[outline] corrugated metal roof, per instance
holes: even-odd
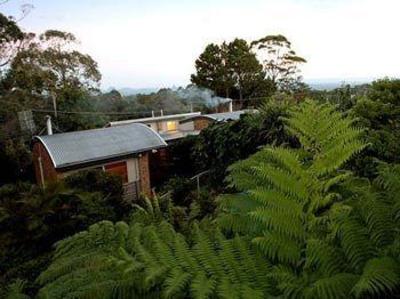
[[[165,141],[170,142],[168,141],[179,139],[187,136],[194,135],[199,135],[200,131],[196,130],[191,130],[193,131],[169,131],[160,133],[160,135]]]
[[[141,152],[166,146],[165,141],[152,129],[142,124],[130,124],[128,125],[81,131],[34,137],[43,143],[51,157],[55,168],[61,168],[103,160]]]
[[[201,112],[191,112],[193,113],[188,113],[176,114],[168,115],[153,117],[140,118],[136,119],[127,120],[110,122],[106,125],[109,126],[115,126],[128,124],[135,123],[148,123],[166,120],[176,120],[183,119],[189,117],[197,116],[201,114]]]
[[[245,113],[249,111],[246,110],[238,110],[240,111],[228,112],[221,113],[207,114],[203,116],[205,116],[213,119],[217,121],[237,120],[240,119],[240,116]]]
[[[205,114],[199,115],[186,118],[179,123],[183,123],[191,121],[198,118],[206,118],[220,122],[224,121],[233,120],[238,120],[242,114],[249,113],[254,113],[258,111],[256,110],[238,110],[240,111],[226,112],[221,113]]]

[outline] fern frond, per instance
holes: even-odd
[[[164,283],[165,290],[164,291],[166,298],[175,298],[176,295],[184,293],[184,291],[191,279],[191,275],[190,274],[185,272],[178,268],[173,268],[168,275]]]
[[[400,286],[400,282],[399,265],[397,261],[391,258],[387,257],[382,257],[369,260],[364,267],[363,272],[360,278],[354,287],[352,291],[358,298],[369,295],[374,296],[379,296],[384,294],[393,292],[396,288]]]
[[[349,295],[357,280],[359,276],[354,274],[348,273],[340,273],[332,276],[320,279],[313,283],[313,284],[306,294],[306,298],[325,299],[334,299],[341,298],[345,299],[349,298]]]
[[[321,271],[321,275],[326,276],[331,276],[339,273],[345,270],[343,263],[344,257],[340,252],[339,248],[332,247],[325,241],[315,239],[311,239],[307,241],[306,255],[307,259],[304,267],[312,271],[319,270]]]
[[[273,231],[285,236],[301,241],[305,239],[306,234],[303,223],[303,219],[300,217],[298,217],[293,213],[289,219],[288,214],[289,213],[281,212],[277,209],[273,210],[268,208],[259,208],[249,213],[250,216],[255,218],[258,221],[264,224],[267,231]]]
[[[268,258],[273,261],[277,261],[283,263],[288,263],[293,265],[297,263],[300,258],[301,252],[301,244],[295,241],[289,237],[285,237],[282,235],[276,233],[268,232],[262,237],[257,237],[252,240]]]
[[[366,261],[374,256],[376,252],[370,241],[368,237],[368,232],[366,228],[360,223],[354,219],[348,219],[340,225],[339,233],[339,237],[346,257],[354,269],[360,270]]]
[[[128,226],[117,224],[110,227],[110,223],[104,223],[90,227],[86,233],[77,235],[61,243],[59,253],[47,271],[42,274],[40,280],[44,285],[40,292],[39,298],[107,298],[115,297],[122,298],[140,297],[141,298],[163,296],[175,298],[192,296],[196,298],[205,298],[219,294],[218,285],[227,280],[233,284],[245,286],[255,293],[268,294],[269,284],[262,282],[268,272],[268,266],[251,247],[238,236],[233,239],[226,239],[222,234],[218,232],[211,237],[197,226],[194,231],[193,244],[189,245],[182,236],[174,231],[170,224],[163,223],[147,226],[137,223],[133,223]],[[108,240],[113,240],[108,247],[104,244],[97,249],[97,242],[101,239],[103,233]],[[59,269],[68,264],[69,270]],[[86,244],[84,250],[82,244]]]
[[[207,277],[205,272],[204,271],[200,271],[195,277],[192,282],[191,285],[191,291],[194,299],[205,299],[210,298],[213,293],[214,293],[216,286],[216,282],[213,278]]]

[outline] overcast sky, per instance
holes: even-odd
[[[270,34],[282,34],[289,38],[298,54],[306,58],[309,62],[302,68],[305,79],[324,79],[376,78],[381,76],[400,77],[400,40],[399,36],[400,22],[400,0],[206,0],[74,0],[65,1],[49,0],[11,0],[6,4],[0,6],[0,10],[6,14],[18,15],[18,7],[24,3],[32,3],[35,8],[20,24],[25,30],[39,33],[47,29],[58,29],[73,32],[81,42],[81,50],[91,55],[98,63],[103,76],[102,87],[128,87],[139,88],[181,86],[189,83],[190,75],[194,70],[194,61],[208,43],[215,42],[229,41],[236,37],[252,40]]]

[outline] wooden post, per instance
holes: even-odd
[[[43,173],[43,171],[42,160],[40,156],[38,157],[39,171],[40,169],[41,182],[42,188],[45,189],[44,171]]]

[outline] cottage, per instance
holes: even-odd
[[[150,117],[128,120],[111,122],[107,124],[108,127],[112,127],[117,126],[135,123],[141,123],[146,125],[150,127],[155,131],[159,133],[162,138],[167,142],[171,142],[189,135],[197,135],[200,131],[194,129],[193,124],[189,123],[180,123],[180,121],[189,118],[199,116],[202,114],[199,112],[192,112],[190,113],[185,113],[169,115],[165,115],[153,117]]]
[[[166,146],[165,141],[151,128],[143,124],[133,123],[120,126],[58,134],[34,137],[33,158],[37,182],[43,186],[48,182],[58,180],[78,171],[86,169],[101,169],[106,172],[115,174],[121,177],[126,193],[135,197],[140,193],[151,195],[151,184],[149,166],[149,156],[151,152]]]
[[[192,135],[197,135],[204,129],[214,122],[222,122],[240,119],[241,115],[245,113],[251,113],[257,110],[250,110],[232,111],[232,104],[229,105],[230,112],[226,112],[210,114],[202,114],[199,112],[185,113],[169,115],[128,120],[111,122],[107,124],[107,127],[117,127],[123,125],[135,123],[142,123],[159,133],[162,138],[170,145],[184,137]],[[152,181],[156,186],[162,184],[168,175],[170,163],[173,158],[168,148],[163,148],[156,152],[149,154],[150,174]]]

